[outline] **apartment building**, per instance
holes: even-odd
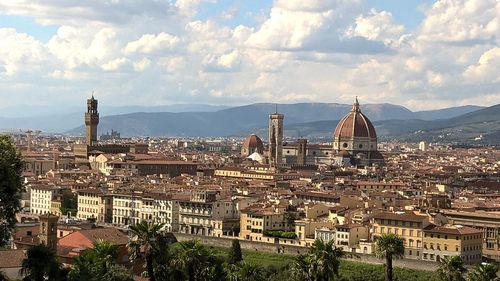
[[[102,192],[96,189],[87,189],[83,190],[79,190],[77,193],[78,196],[77,201],[78,205],[77,210],[77,219],[101,221],[98,219],[103,216],[100,215],[103,213],[100,206],[102,198],[100,197],[103,195]]]
[[[30,198],[30,207],[31,213],[36,214],[50,214],[53,210],[53,206],[52,201],[55,200],[61,196],[64,189],[59,187],[53,186],[40,185],[38,186],[34,185],[30,187],[31,191]]]
[[[359,246],[361,240],[367,241],[369,237],[369,230],[366,226],[359,224],[345,224],[343,225],[339,225],[335,226],[335,243],[336,247],[341,248],[345,252],[349,252],[356,253]]]
[[[217,198],[217,191],[212,191],[192,191],[189,199],[178,200],[179,208],[179,232],[190,234],[210,236],[219,236],[223,233],[227,233],[234,232],[234,222],[238,220],[239,216],[235,201],[234,201],[229,198]]]
[[[450,256],[460,256],[466,265],[467,264],[472,265],[481,262],[482,256],[482,231],[474,228],[458,225],[440,226],[432,225],[432,224],[424,228],[423,247],[423,252],[422,259],[425,260],[438,262],[443,258]]]
[[[372,236],[374,241],[383,234],[392,233],[397,235],[404,239],[405,252],[404,257],[410,259],[421,259],[422,251],[423,229],[429,225],[429,218],[425,216],[416,215],[412,213],[392,213],[384,212],[374,215],[371,220],[372,228]]]
[[[155,193],[153,194],[148,194],[143,197],[142,205],[141,210],[141,219],[149,221],[153,221],[164,224],[164,230],[170,232],[177,232],[179,229],[179,205],[176,200],[166,194]]]
[[[269,207],[265,208],[259,204],[255,204],[241,211],[240,216],[240,238],[253,241],[273,242],[275,238],[265,237],[265,233],[268,231],[291,231],[290,226],[287,224],[284,211],[278,210],[273,207]]]
[[[461,225],[475,228],[481,231],[483,240],[482,251],[483,257],[489,260],[500,261],[500,214],[497,212],[486,212],[478,211],[472,212],[468,211],[444,210],[443,213],[447,218],[449,224]]]

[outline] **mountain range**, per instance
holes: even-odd
[[[203,105],[178,105],[158,107],[103,107],[100,112],[99,134],[113,130],[119,131],[124,136],[243,136],[253,132],[266,139],[268,115],[276,110],[285,115],[285,135],[289,137],[331,138],[331,134],[340,119],[351,109],[352,105],[332,103],[307,103],[285,104],[258,103],[237,107]],[[500,105],[485,108],[478,106],[465,106],[426,111],[412,111],[402,106],[384,103],[385,104],[361,104],[362,112],[372,120],[380,139],[396,139],[416,141],[420,140],[457,142],[479,138],[483,141],[491,142],[500,132]],[[36,116],[12,118],[0,117],[0,128],[24,128],[37,129],[47,132],[65,133],[71,135],[84,135],[83,112],[54,115]]]

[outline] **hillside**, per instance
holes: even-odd
[[[116,115],[102,117],[98,128],[102,132],[113,130],[117,130],[125,136],[216,136],[243,135],[249,132],[255,132],[267,126],[269,112],[274,112],[276,105],[268,103],[258,103],[249,105],[229,108],[213,112],[182,112],[178,113],[166,112],[149,113],[145,112]],[[310,128],[302,128],[300,124],[328,120],[338,120],[351,109],[351,105],[330,103],[299,103],[297,104],[278,104],[278,111],[285,114],[285,123],[288,134],[292,136],[301,135],[305,136],[312,135],[320,135],[336,125],[335,121],[325,127],[321,127],[317,124],[312,124]],[[362,110],[372,121],[389,120],[411,120],[417,114],[401,106],[389,104],[367,104],[362,106]],[[81,126],[69,131],[68,134],[82,135],[85,127]],[[456,112],[468,112],[472,108],[464,107],[453,111]]]
[[[384,140],[395,139],[403,141],[422,141],[460,143],[492,144],[496,145],[500,144],[500,105],[489,107],[448,119],[442,119],[429,121],[416,119],[400,120],[381,120],[373,122],[380,140]],[[293,137],[298,136],[298,132],[303,136],[321,138],[330,138],[333,131],[338,121],[331,121],[319,121],[303,123],[291,124],[285,128],[285,133]],[[264,127],[258,132],[262,133],[266,130]]]

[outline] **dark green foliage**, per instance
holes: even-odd
[[[163,228],[164,224],[152,223],[153,222],[142,221],[141,223],[134,225],[130,227],[130,232],[132,237],[128,245],[131,260],[133,261],[140,260],[145,261],[146,269],[147,274],[150,281],[154,281],[156,280],[154,272],[154,256],[153,256],[156,251],[157,245],[156,241],[160,236],[159,231]]]
[[[326,243],[318,239],[313,244],[307,254],[297,256],[291,266],[291,274],[295,280],[300,281],[304,280],[307,281],[324,281],[333,280],[339,276],[340,257],[342,256],[342,251],[334,246],[334,241],[332,240]]]
[[[292,239],[296,239],[297,237],[296,233],[294,232],[289,232],[281,231],[277,230],[279,231],[264,231],[264,236],[274,237]]]
[[[229,252],[228,259],[228,263],[231,264],[235,264],[243,260],[241,248],[239,241],[240,240],[234,239],[232,242],[232,244],[231,248]]]
[[[70,191],[71,190],[67,190],[63,192],[61,201],[61,205],[60,209],[62,214],[67,215],[70,211],[72,216],[76,216],[77,212],[77,195]]]
[[[133,279],[131,275],[125,267],[115,264],[118,250],[116,246],[106,241],[98,241],[94,243],[93,248],[85,250],[79,257],[74,260],[73,267],[69,274],[69,281],[100,281],[104,280],[109,281],[132,281]]]
[[[222,267],[223,260],[215,255],[210,249],[202,245],[197,239],[196,241],[184,241],[179,243],[180,248],[172,262],[172,266],[184,274],[184,280],[195,281],[225,280],[224,271]]]
[[[474,268],[470,269],[467,275],[467,281],[496,281],[500,280],[498,276],[499,266],[493,264],[487,263],[483,263],[475,266]]]
[[[66,271],[62,269],[61,265],[56,258],[53,252],[47,247],[43,245],[38,245],[32,247],[28,249],[27,253],[27,257],[22,261],[22,265],[21,274],[25,276],[23,279],[25,281],[42,281],[46,280],[61,281],[66,280]]]
[[[296,213],[292,212],[287,212],[284,214],[284,218],[286,222],[288,227],[291,228],[294,226],[295,226],[295,222],[297,215],[296,217]]]
[[[10,137],[6,136],[0,136],[0,247],[5,246],[9,240],[11,232],[15,225],[16,221],[15,214],[21,210],[20,203],[21,193],[23,190],[21,175],[24,164],[20,154],[13,143]]]
[[[376,242],[375,249],[375,253],[377,257],[384,258],[386,259],[386,281],[393,281],[393,267],[392,262],[393,258],[402,258],[404,254],[404,243],[403,239],[396,235],[391,233],[387,234],[383,234]]]
[[[464,281],[463,275],[466,270],[463,264],[463,262],[460,256],[452,256],[450,257],[445,257],[441,260],[439,268],[437,272],[439,277],[441,281]]]

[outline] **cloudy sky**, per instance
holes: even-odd
[[[94,89],[100,102],[110,105],[160,105],[182,103],[198,103],[236,105],[258,102],[327,102],[350,103],[357,94],[362,103],[391,103],[403,105],[414,110],[439,108],[466,104],[491,105],[500,103],[500,0],[494,0],[179,0],[1,0],[0,5],[0,108],[24,106],[71,106],[82,104]]]

